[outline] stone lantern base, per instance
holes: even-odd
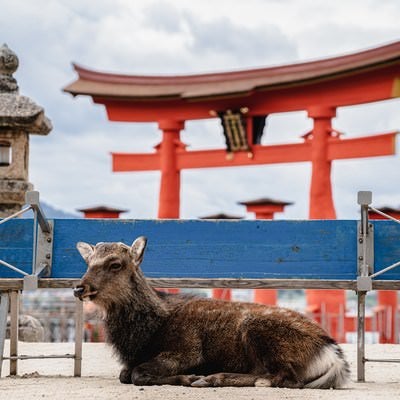
[[[0,180],[0,218],[4,218],[16,212],[18,212],[25,203],[25,192],[33,189],[33,185],[28,182],[20,180]]]

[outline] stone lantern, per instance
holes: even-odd
[[[15,53],[4,44],[0,49],[0,219],[20,210],[25,201],[25,192],[34,188],[28,180],[29,150],[29,134],[47,135],[51,131],[52,127],[50,120],[45,116],[43,108],[39,106],[29,98],[19,94],[17,82],[12,75],[18,69],[18,59]]]

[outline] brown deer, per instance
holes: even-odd
[[[76,247],[88,265],[88,269],[80,283],[74,290],[74,294],[82,300],[91,300],[103,310],[108,340],[114,348],[123,366],[120,376],[120,382],[138,385],[183,385],[197,387],[220,386],[269,386],[299,388],[336,388],[344,386],[349,377],[349,367],[338,344],[323,331],[318,325],[299,313],[288,309],[249,303],[231,302],[200,298],[194,296],[165,294],[157,291],[150,286],[140,268],[147,241],[145,237],[138,237],[130,247],[122,243],[99,243],[94,246],[80,241]]]

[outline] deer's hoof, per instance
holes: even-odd
[[[212,384],[205,379],[206,378],[201,378],[191,383],[192,388],[193,387],[210,387],[211,385]]]

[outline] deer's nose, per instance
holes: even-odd
[[[73,289],[74,296],[80,298],[81,298],[85,290],[85,287],[81,285],[78,286]]]

